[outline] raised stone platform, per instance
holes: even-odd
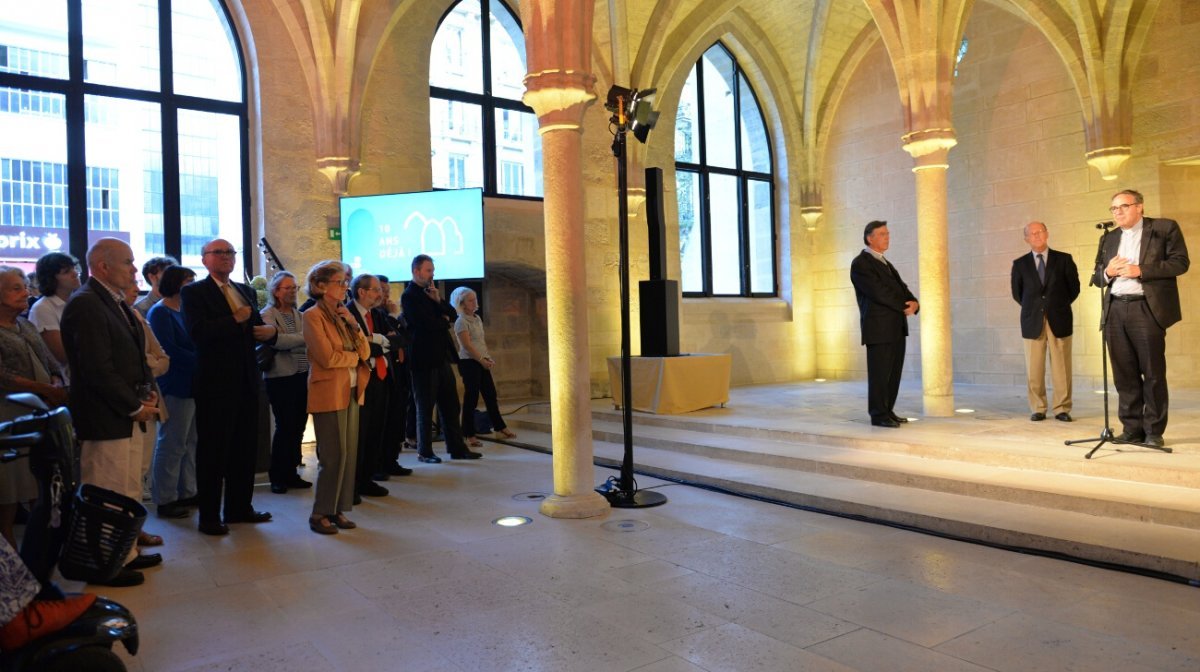
[[[924,418],[915,412],[921,392],[914,384],[902,390],[898,411],[913,419],[899,430],[871,427],[865,415],[865,382],[813,382],[733,389],[729,406],[673,416],[635,413],[635,461],[639,471],[722,488],[754,496],[851,515],[859,515],[954,536],[1150,570],[1200,582],[1200,391],[1174,391],[1171,423],[1166,436],[1173,455],[1132,446],[1105,445],[1089,461],[1083,458],[1091,445],[1065,446],[1064,440],[1098,436],[1104,424],[1101,395],[1077,389],[1073,423],[1029,421],[1023,388],[996,386],[957,386],[956,406],[974,411],[947,418]],[[611,465],[622,455],[621,415],[608,399],[594,403],[593,424],[597,458]],[[548,405],[509,416],[510,424],[521,429],[520,442],[546,448],[550,446]]]

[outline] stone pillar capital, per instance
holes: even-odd
[[[543,134],[556,130],[579,130],[586,110],[597,98],[593,90],[597,78],[592,73],[570,70],[546,70],[528,74],[524,79],[526,90],[522,101],[533,108],[539,119],[539,132]]]
[[[348,184],[351,178],[359,173],[360,165],[358,161],[349,157],[325,157],[317,159],[317,169],[330,181],[334,196],[345,196],[348,192]]]
[[[1097,169],[1103,180],[1110,181],[1117,179],[1121,168],[1131,156],[1132,151],[1130,146],[1116,146],[1112,147],[1106,147],[1086,152],[1086,160],[1089,165]]]
[[[938,128],[914,131],[902,136],[903,149],[913,156],[915,163],[914,172],[930,168],[940,168],[944,170],[948,168],[948,151],[958,143],[953,128]]]

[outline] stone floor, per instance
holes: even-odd
[[[664,507],[613,511],[598,520],[553,520],[540,515],[532,494],[551,490],[551,463],[547,455],[485,442],[483,461],[414,465],[416,474],[388,483],[393,495],[368,501],[351,514],[359,529],[324,538],[306,529],[312,491],[276,495],[258,487],[254,504],[276,516],[268,525],[237,525],[227,538],[202,537],[190,521],[149,520],[147,529],[166,537],[164,566],[148,571],[145,586],[101,591],[132,608],[142,629],[142,651],[127,661],[131,670],[375,671],[597,671],[1014,670],[1196,671],[1200,666],[1200,590],[1188,586],[776,506],[645,478],[639,486],[659,488],[670,499]],[[502,529],[491,520],[510,513],[533,518],[528,526]],[[597,484],[613,472],[597,467]]]

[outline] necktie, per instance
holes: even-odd
[[[1043,285],[1045,282],[1045,262],[1043,254],[1036,254],[1037,260],[1037,270],[1040,282],[1041,281]]]
[[[222,285],[222,292],[226,301],[229,305],[231,312],[236,313],[239,307],[239,305],[232,294],[233,290],[231,284]]]
[[[374,367],[376,376],[379,380],[383,380],[386,377],[385,358],[381,355],[374,358]],[[374,334],[373,318],[371,312],[367,311],[365,314],[365,320],[370,334]]]

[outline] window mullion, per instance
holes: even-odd
[[[171,26],[172,22],[170,0],[161,0],[159,7],[160,84],[164,96],[160,105],[161,135],[162,197],[164,248],[166,254],[182,260],[182,220],[180,186],[181,166],[180,168],[177,107],[166,102],[173,100],[173,75]]]
[[[86,250],[88,246],[87,179],[86,166],[84,93],[82,85],[84,65],[83,52],[83,23],[82,0],[72,0],[68,4],[68,67],[69,77],[65,99],[67,146],[67,174],[68,184],[67,193],[70,249],[74,251]],[[86,269],[86,259],[81,262]]]

